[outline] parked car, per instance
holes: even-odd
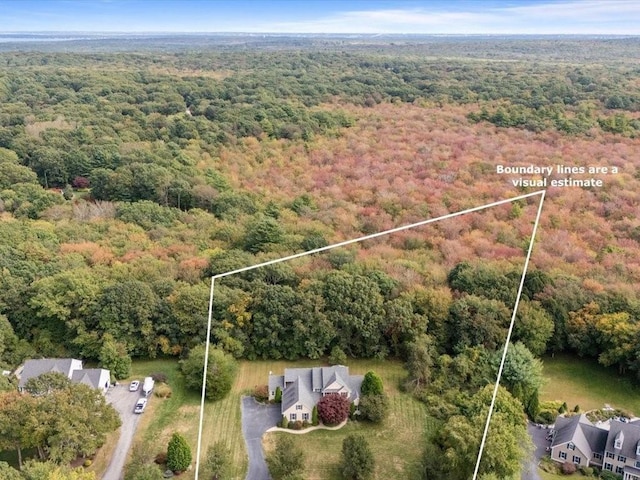
[[[134,413],[140,414],[143,413],[146,407],[147,403],[147,399],[146,398],[142,398],[140,399],[139,399],[135,406],[134,411]]]
[[[138,390],[140,383],[138,380],[135,380],[131,382],[129,387],[129,391],[134,392]]]

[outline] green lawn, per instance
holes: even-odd
[[[338,478],[332,467],[326,467],[337,463],[343,437],[350,433],[359,432],[365,434],[370,442],[376,458],[376,479],[397,478],[411,479],[416,470],[423,442],[421,440],[426,429],[435,427],[429,421],[424,406],[409,396],[400,392],[398,387],[405,374],[401,362],[391,361],[355,360],[348,363],[353,374],[363,374],[370,370],[376,371],[383,379],[386,391],[390,394],[391,414],[383,425],[375,426],[360,422],[350,424],[342,430],[333,432],[320,431],[297,437],[307,452],[308,465],[305,480]],[[183,434],[190,444],[195,458],[200,398],[197,393],[186,392],[175,360],[134,361],[132,378],[140,378],[154,372],[161,371],[168,375],[173,394],[169,400],[153,398],[138,428],[135,440],[150,445],[158,452],[165,450],[169,438],[175,430]],[[267,383],[269,372],[283,372],[284,368],[319,365],[318,361],[304,360],[295,362],[279,361],[241,361],[237,378],[230,395],[222,401],[206,404],[203,429],[202,452],[217,440],[223,440],[232,451],[234,468],[231,478],[243,480],[247,470],[246,452],[241,429],[241,396],[250,392],[255,386]],[[194,472],[186,472],[180,477],[186,480],[194,479]],[[265,442],[268,448],[273,438],[272,434],[267,436]]]
[[[569,355],[555,355],[555,357],[548,356],[543,358],[546,383],[541,391],[540,401],[553,400],[566,401],[570,409],[577,404],[584,411],[603,407],[605,403],[609,404],[613,407],[628,410],[636,414],[640,414],[640,388],[629,378],[625,378],[618,375],[616,370],[603,367],[594,360],[581,358]]]

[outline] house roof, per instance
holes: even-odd
[[[82,383],[87,385],[93,388],[100,389],[104,389],[105,374],[107,383],[110,379],[110,373],[108,370],[100,369],[82,369],[73,371],[71,379],[74,383]]]
[[[287,387],[283,393],[282,400],[282,411],[284,412],[295,404],[299,403],[305,406],[309,409],[312,409],[317,402],[318,394],[314,395],[313,394],[308,387],[308,381],[303,381],[301,377],[298,377],[292,384]]]
[[[363,375],[349,375],[349,367],[337,365],[328,367],[294,368],[286,369],[283,376],[269,375],[269,390],[273,392],[278,385],[283,389],[282,404],[282,411],[284,412],[295,404],[300,403],[311,409],[321,397],[323,392],[337,392],[346,388],[350,393],[349,398],[352,402],[359,398],[361,385],[363,380]]]
[[[640,456],[636,455],[638,444],[640,441],[640,425],[633,423],[627,423],[613,420],[610,424],[609,434],[606,441],[605,450],[612,452],[618,455],[623,455],[629,458],[634,458],[640,460]],[[622,439],[622,449],[615,449],[615,441],[617,438]]]
[[[555,424],[557,432],[550,447],[554,447],[571,442],[589,459],[593,456],[593,452],[602,452],[606,441],[608,432],[593,425],[584,414],[567,417],[558,417]]]
[[[21,375],[18,387],[22,390],[28,380],[50,372],[59,372],[70,378],[71,378],[71,372],[78,367],[82,369],[82,362],[76,359],[67,358],[63,359],[34,359],[26,360]]]

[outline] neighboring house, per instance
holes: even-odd
[[[348,367],[344,366],[333,366],[327,367],[297,368],[285,369],[284,375],[277,375],[269,374],[269,400],[274,400],[277,387],[282,390],[282,400],[281,409],[282,415],[287,417],[291,421],[310,421],[313,408],[324,395],[337,394],[344,396],[357,405],[359,402],[361,385],[364,377],[360,375],[350,375]]]
[[[103,369],[84,369],[82,361],[75,359],[31,359],[26,361],[22,369],[17,371],[16,375],[19,379],[18,389],[22,392],[28,380],[39,376],[46,373],[54,372],[61,373],[68,377],[74,383],[82,383],[100,390],[105,394],[110,384],[110,371]]]
[[[589,421],[585,414],[568,417],[559,416],[556,420],[555,427],[556,432],[551,445],[551,458],[555,461],[562,463],[568,461],[580,466],[588,466],[593,465],[623,476],[623,480],[640,480],[640,421],[631,422],[616,420],[600,425],[595,425]]]

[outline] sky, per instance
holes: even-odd
[[[419,1],[343,0],[0,0],[0,33],[17,32],[227,32],[262,33],[353,33],[374,34],[378,33],[417,34],[563,34],[640,35],[640,0],[423,0]]]

